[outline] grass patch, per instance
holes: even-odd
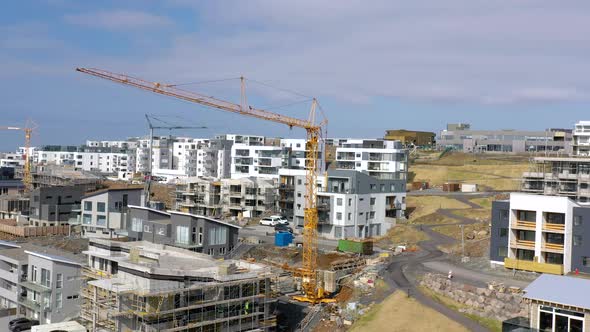
[[[469,205],[452,198],[441,196],[408,196],[406,200],[407,210],[411,211],[408,219],[411,221],[433,213],[440,209],[468,209]]]
[[[488,196],[490,197],[486,197],[474,198],[470,200],[470,201],[482,207],[483,208],[491,209],[492,205],[492,203],[496,198],[493,196]]]
[[[423,232],[418,230],[411,226],[406,224],[398,224],[391,228],[383,239],[387,242],[386,246],[402,244],[414,245],[422,241],[430,239],[427,234]]]
[[[458,210],[452,211],[452,214],[463,217],[472,219],[483,220],[489,220],[491,217],[491,210],[489,209],[466,209],[464,210]]]
[[[353,325],[350,330],[355,332],[368,331],[438,331],[442,332],[451,331],[468,331],[464,327],[432,309],[422,305],[414,299],[410,297],[404,292],[398,290],[381,303],[374,306]]]
[[[468,307],[448,297],[442,295],[435,292],[430,289],[423,286],[419,286],[420,291],[427,295],[436,301],[450,308],[455,311],[460,311],[458,310],[466,308]],[[498,320],[492,318],[482,317],[478,315],[462,313],[465,316],[477,322],[484,327],[494,332],[502,332],[502,322]]]

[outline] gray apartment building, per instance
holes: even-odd
[[[160,244],[164,244],[186,249],[216,257],[222,257],[233,249],[238,243],[238,232],[241,227],[208,217],[177,211],[169,211],[165,212],[141,206],[129,206],[130,210],[128,221],[128,238],[135,241],[147,241]]]
[[[36,226],[50,226],[68,223],[73,216],[73,211],[80,208],[81,199],[85,192],[86,187],[80,184],[75,186],[65,186],[43,187],[37,188],[32,191],[31,196],[29,211],[30,224]]]
[[[472,130],[470,126],[465,124],[449,124],[446,129],[441,131],[437,140],[437,146],[442,149],[447,148],[451,148],[468,153],[483,153],[487,152],[508,153],[543,152],[556,152],[567,153],[571,151],[572,147],[572,129],[556,129],[552,128],[541,131],[532,131],[501,129],[502,130]]]
[[[19,244],[2,241],[0,245],[0,305],[5,308],[15,308],[17,315],[39,320],[41,324],[55,323],[73,319],[79,317],[81,300],[79,295],[81,287],[81,268],[84,261],[82,257],[45,247],[38,247],[27,243]]]
[[[123,237],[127,235],[127,229],[126,224],[128,209],[128,205],[142,205],[143,195],[143,188],[110,188],[89,193],[82,197],[81,204],[81,224],[83,236],[90,238],[94,237],[111,238]]]

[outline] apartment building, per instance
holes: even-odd
[[[133,159],[134,155],[127,151],[123,151],[113,152],[113,148],[105,151],[95,148],[82,148],[74,146],[46,146],[36,150],[33,160],[35,164],[47,165],[50,164],[71,166],[74,170],[93,171],[103,173],[114,173],[131,171],[135,170]]]
[[[145,173],[150,171],[150,163],[151,161],[151,170],[164,169],[173,169],[173,144],[175,139],[173,137],[163,136],[154,136],[152,140],[148,138],[139,139],[137,142],[137,146],[135,150],[135,159],[136,163],[135,168],[135,172]],[[151,150],[152,157],[150,161],[150,144],[154,144]]]
[[[103,238],[115,238],[127,236],[127,228],[126,224],[128,209],[128,205],[142,205],[143,195],[143,188],[111,188],[93,192],[85,195],[81,199],[81,218],[82,236],[90,238],[98,237]]]
[[[139,138],[129,138],[126,140],[104,140],[100,141],[96,140],[87,140],[85,146],[93,148],[115,148],[125,150],[133,150],[137,148]]]
[[[339,142],[340,146],[336,150],[336,159],[335,168],[345,170],[354,170],[366,173],[370,176],[378,179],[387,180],[405,180],[408,166],[408,156],[407,152],[399,141],[356,139],[349,139],[344,142]]]
[[[195,177],[176,182],[176,209],[180,211],[193,213],[198,215],[215,217],[221,215],[223,211],[222,199],[221,195],[222,181],[214,178],[200,178]]]
[[[362,172],[350,170],[337,170],[329,169],[326,177],[318,178],[318,200],[317,204],[319,219],[318,231],[321,236],[334,239],[355,238],[365,238],[383,235],[393,226],[398,218],[405,218],[405,209],[406,185],[404,180],[385,180],[376,178]],[[304,221],[305,195],[305,171],[293,170],[281,170],[281,175],[279,187],[279,208],[281,214],[292,218],[295,225],[302,228]]]
[[[572,144],[573,148],[573,156],[584,157],[590,157],[590,121],[580,121],[575,124],[573,134],[573,142]]]
[[[451,125],[440,132],[437,142],[438,148],[451,148],[468,153],[474,152],[479,153],[489,152],[506,153],[547,152],[556,152],[567,153],[571,152],[572,140],[572,129],[557,129],[553,128],[542,131],[504,130],[472,130],[470,126],[466,124]]]
[[[173,152],[172,163],[170,166],[171,169],[176,169],[182,171],[187,176],[203,176],[203,168],[198,166],[198,165],[203,163],[203,149],[209,145],[209,139],[204,139],[184,137],[177,137],[173,143]]]
[[[231,150],[231,179],[237,179],[251,177],[262,177],[278,179],[278,171],[282,166],[283,160],[281,147],[269,146],[253,146],[242,144],[233,144]]]
[[[219,135],[215,136],[216,139],[227,140],[233,142],[233,144],[242,144],[250,146],[258,146],[265,145],[265,136],[253,135],[228,134],[223,135]]]
[[[25,163],[25,160],[24,155],[17,153],[0,153],[0,167],[11,167],[9,168],[23,167]]]
[[[77,185],[73,186],[62,186],[42,187],[32,190],[29,211],[29,224],[36,226],[50,226],[68,223],[71,219],[75,219],[75,210],[79,210],[82,197],[86,190],[85,185]]]
[[[81,269],[83,261],[81,257],[51,248],[35,246],[27,243],[19,244],[2,241],[0,245],[0,305],[6,308],[17,308],[17,314],[32,319],[38,319],[42,325],[76,319],[80,312]]]
[[[274,211],[276,207],[277,191],[277,180],[271,178],[249,177],[250,178],[230,179],[222,179],[221,195],[223,210],[223,214],[232,217],[257,217],[266,212],[270,212]]]
[[[15,178],[15,169],[12,167],[8,167],[0,167],[0,195],[16,195],[24,193],[24,185],[21,179]]]
[[[89,249],[84,252],[88,257],[88,263],[95,272],[95,280],[89,281],[82,293],[84,297],[81,315],[90,331],[186,331],[190,330],[209,331],[273,331],[277,322],[270,307],[274,300],[271,295],[270,283],[272,275],[269,267],[240,260],[228,260],[220,261],[206,255],[179,248],[144,241],[132,242],[119,242],[95,239],[89,243]]]
[[[511,193],[509,201],[494,202],[492,209],[492,233],[490,249],[490,259],[493,265],[502,265],[506,268],[556,274],[565,274],[575,271],[586,273],[590,273],[590,243],[584,239],[590,237],[590,207],[582,205],[567,197],[540,195],[521,193]]]
[[[28,216],[30,209],[29,202],[29,198],[19,194],[17,195],[0,195],[0,219],[17,219],[20,215]]]

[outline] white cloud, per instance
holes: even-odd
[[[492,2],[480,0],[452,0],[443,2],[401,1],[313,1],[281,2],[269,0],[218,2],[198,2],[173,0],[171,4],[193,8],[201,23],[198,33],[176,36],[170,52],[134,66],[139,71],[157,78],[180,81],[203,77],[228,77],[243,74],[263,80],[273,80],[282,86],[305,90],[307,94],[333,97],[343,101],[364,102],[381,96],[407,99],[499,103],[590,100],[590,68],[586,59],[590,52],[586,35],[590,28],[590,2],[574,1],[567,6],[551,1]]]
[[[95,28],[114,30],[154,28],[159,28],[173,24],[168,18],[140,11],[116,10],[114,11],[102,11],[90,13],[74,14],[64,16],[64,18],[67,23]]]

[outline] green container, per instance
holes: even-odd
[[[338,251],[345,252],[361,254],[366,255],[371,255],[373,252],[373,241],[347,240],[342,240],[342,239],[338,241]]]

